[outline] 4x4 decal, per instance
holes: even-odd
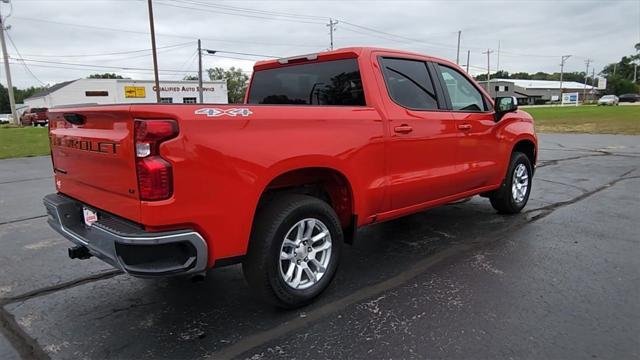
[[[200,115],[205,115],[208,117],[217,117],[225,115],[233,117],[240,116],[245,117],[250,115],[253,113],[247,108],[233,108],[229,109],[209,108],[202,108],[194,111],[195,114]]]

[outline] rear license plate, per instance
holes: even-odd
[[[85,207],[84,209],[83,207],[83,213],[84,221],[87,226],[92,226],[92,224],[96,222],[98,219],[97,213],[94,211]]]

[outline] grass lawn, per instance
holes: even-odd
[[[555,107],[523,108],[522,110],[531,114],[535,118],[536,131],[541,132],[578,133],[601,134],[617,134],[640,135],[640,106],[569,106],[559,107]]]
[[[39,127],[26,127],[22,128],[12,127],[0,127],[0,159],[45,155],[50,153],[47,128]]]
[[[534,116],[537,132],[545,132],[607,134],[617,134],[640,135],[640,106],[610,106],[606,107],[590,106],[567,106],[561,107],[531,107],[522,109]],[[12,127],[0,127],[0,159],[45,155],[49,155],[49,146],[46,128],[39,127],[35,128],[31,127],[20,128]]]

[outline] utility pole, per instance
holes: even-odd
[[[561,58],[561,62],[560,67],[561,65],[560,80],[560,84],[559,88],[560,92],[560,98],[559,98],[562,105],[562,101],[563,87],[562,89],[563,81],[563,73],[564,65],[566,60],[572,56],[570,55],[563,55]]]
[[[470,55],[470,50],[468,50],[467,54],[467,58],[466,69],[467,73],[469,73]]]
[[[152,0],[148,0],[148,11],[150,27],[152,47],[153,63],[154,70],[155,84],[156,99],[159,104],[161,102],[159,78],[158,71],[157,54],[155,36],[155,30],[153,14]]]
[[[586,68],[584,80],[583,95],[583,104],[585,103],[586,99],[586,93],[587,79],[589,68],[589,66],[592,60],[591,59],[587,59],[585,60]]]
[[[325,25],[329,27],[330,41],[330,50],[332,50],[334,49],[334,45],[333,34],[335,30],[335,27],[338,23],[337,19],[335,22],[334,20],[330,18],[329,24]]]
[[[457,47],[456,64],[458,64],[459,66],[460,50],[461,34],[461,30],[459,30],[457,34]]]
[[[591,86],[591,91],[592,99],[595,92],[594,88],[595,80],[595,65],[592,69]]]
[[[199,99],[199,103],[203,103],[203,83],[202,64],[202,56],[201,41],[202,40],[198,39],[198,85]]]
[[[497,56],[497,60],[496,71],[497,73],[500,69],[500,49],[501,43],[499,39],[498,43]]]
[[[9,96],[10,104],[10,108],[14,124],[19,124],[19,119],[16,110],[14,93],[14,89],[12,83],[9,61],[5,40],[5,36],[4,31],[6,30],[4,21],[0,12],[0,39],[2,51],[4,61],[4,65],[7,81],[7,88]],[[10,2],[7,0],[2,0],[2,2],[6,3]]]
[[[483,54],[487,54],[487,87],[486,85],[487,92],[490,92],[490,54],[494,52],[493,50],[489,49],[486,50],[488,51],[481,53]]]

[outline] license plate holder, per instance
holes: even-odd
[[[98,219],[98,217],[97,212],[93,210],[86,207],[83,207],[83,217],[85,225],[89,226],[89,227],[93,225]]]

